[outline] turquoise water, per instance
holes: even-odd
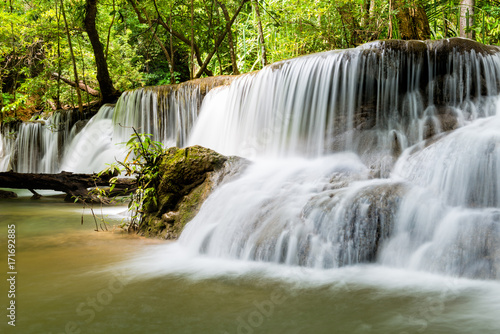
[[[500,283],[493,281],[468,280],[392,269],[379,266],[360,266],[331,270],[314,270],[262,263],[213,259],[190,255],[177,244],[142,238],[125,233],[118,228],[122,218],[116,215],[124,208],[103,208],[103,214],[109,222],[108,232],[96,232],[92,216],[85,210],[81,225],[82,209],[79,204],[65,203],[59,198],[44,198],[37,202],[26,198],[0,201],[0,266],[3,277],[7,276],[7,225],[16,224],[16,327],[8,326],[6,312],[8,286],[4,278],[0,287],[1,313],[0,333],[301,333],[499,333]],[[101,214],[100,208],[96,207],[96,213]]]

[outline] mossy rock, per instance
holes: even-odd
[[[204,182],[208,173],[220,168],[228,158],[212,150],[198,146],[183,148],[185,149],[171,148],[167,151],[167,154],[161,163],[160,170],[161,181],[157,190],[158,196],[158,207],[157,216],[161,216],[164,213],[174,210],[181,198],[187,195],[195,188]]]
[[[230,175],[236,175],[241,166],[246,166],[246,160],[238,157],[226,157],[212,150],[199,146],[194,146],[181,149],[173,147],[168,149],[161,163],[159,175],[160,179],[157,191],[157,205],[151,204],[143,208],[144,213],[141,222],[139,232],[146,236],[157,236],[167,239],[176,239],[180,234],[185,226],[198,212],[202,204],[216,186],[228,179]],[[154,203],[150,200],[145,201],[149,203]]]

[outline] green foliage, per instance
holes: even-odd
[[[158,187],[158,179],[160,163],[164,155],[164,150],[162,144],[151,139],[152,135],[148,134],[138,134],[134,128],[134,133],[126,144],[128,151],[126,158],[122,161],[112,165],[99,173],[99,175],[106,173],[111,173],[116,174],[121,173],[127,176],[134,176],[136,179],[136,190],[130,195],[128,207],[132,214],[132,220],[129,228],[136,229],[144,208],[149,208],[157,206],[156,192]],[[109,192],[113,191],[117,178],[115,177],[110,180],[111,187]]]
[[[26,95],[18,94],[16,99],[10,94],[6,94],[4,93],[4,105],[1,109],[1,112],[4,113],[11,111],[15,111],[22,108],[26,105],[26,101],[27,97]]]
[[[244,73],[262,68],[262,47],[257,28],[259,19],[250,0],[193,0],[193,9],[190,1],[170,0],[103,0],[98,2],[97,27],[101,42],[104,47],[110,75],[116,88],[121,91],[147,85],[160,85],[176,83],[190,79],[190,72],[197,73],[202,62],[207,62],[207,73],[222,75],[236,73],[231,58],[233,51],[239,72]],[[414,9],[418,6],[424,9],[433,39],[459,36],[460,0],[341,0],[337,1],[323,0],[308,1],[300,0],[257,0],[268,63],[315,52],[352,47],[377,39],[396,38],[400,37],[398,16],[402,8]],[[2,94],[0,108],[20,108],[50,111],[49,105],[70,106],[77,104],[75,88],[54,79],[53,72],[67,79],[74,78],[67,37],[61,15],[60,1],[47,1],[13,0],[0,3],[0,85]],[[64,0],[79,78],[92,88],[99,89],[93,50],[84,28],[85,0]],[[469,29],[475,33],[475,39],[488,44],[498,44],[500,40],[500,0],[475,0],[473,22]],[[227,10],[230,19],[235,18],[230,30],[233,44],[231,49],[226,26],[227,22],[223,9]],[[83,102],[89,102],[98,99],[84,93]],[[5,117],[18,117],[23,114],[10,113]],[[221,44],[216,42],[225,34]]]

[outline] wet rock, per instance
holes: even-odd
[[[330,242],[336,245],[330,252],[328,258],[323,266],[328,267],[339,267],[352,264],[375,261],[383,242],[391,236],[399,204],[407,189],[406,185],[402,183],[384,182],[371,182],[353,192],[351,188],[342,188],[320,194],[310,200],[304,211],[304,219],[314,222],[314,235],[326,244]],[[302,261],[305,263],[310,255],[305,245],[300,251],[303,257]]]

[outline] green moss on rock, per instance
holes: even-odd
[[[212,150],[199,146],[193,146],[181,149],[173,147],[168,149],[161,163],[159,175],[160,180],[157,192],[157,206],[152,205],[143,208],[144,213],[140,225],[139,232],[146,236],[157,236],[167,239],[177,239],[185,225],[196,215],[204,201],[215,187],[223,181],[225,175],[231,174],[232,165],[245,160],[237,157],[226,157]]]

